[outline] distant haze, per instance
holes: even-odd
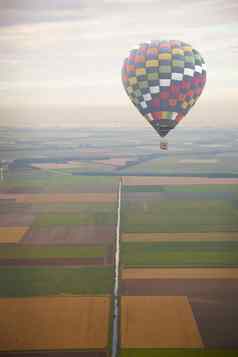
[[[122,61],[135,44],[152,39],[179,39],[191,44],[201,52],[207,64],[208,70],[208,81],[203,94],[196,105],[187,116],[182,125],[186,126],[217,127],[238,127],[238,4],[237,0],[108,0],[0,0],[0,125],[15,126],[80,126],[87,127],[136,126],[141,127],[147,125],[128,99],[121,84],[120,76]]]

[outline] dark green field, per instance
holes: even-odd
[[[113,285],[113,272],[112,268],[104,267],[76,267],[72,268],[56,267],[32,267],[28,268],[16,267],[0,267],[0,297],[17,297],[38,296],[42,296],[66,294],[87,294],[91,295],[100,294],[111,294]]]
[[[146,185],[138,186],[123,186],[123,191],[126,192],[175,192],[179,191],[180,192],[234,192],[238,193],[238,185],[230,184],[231,185],[223,184],[210,185],[212,184],[208,185],[178,185],[180,186],[172,185],[165,186],[163,185],[156,185],[144,186]]]
[[[134,203],[123,202],[122,219],[122,231],[129,233],[175,232],[208,232],[231,231],[238,231],[238,206],[236,202],[225,200],[190,200],[182,199],[171,200],[162,199],[157,201],[149,200],[145,202],[132,202]]]
[[[152,266],[191,267],[215,267],[234,266],[238,266],[238,242],[173,242],[169,243],[165,242],[157,243],[139,243],[123,242],[121,245],[121,260],[123,265],[128,266]]]
[[[121,357],[184,357],[237,357],[238,353],[237,349],[230,350],[232,349],[126,349],[121,351],[120,356]]]
[[[6,181],[0,181],[0,189],[8,191],[17,189],[23,191],[29,192],[29,190],[39,190],[40,192],[51,193],[63,193],[100,192],[104,193],[111,192],[115,192],[119,178],[112,176],[74,176],[70,174],[57,174],[57,172],[48,172],[41,170],[29,170],[19,170],[15,172],[9,172]]]
[[[26,259],[57,258],[86,258],[103,257],[107,254],[107,250],[105,246],[101,245],[100,246],[94,245],[86,246],[82,245],[70,246],[65,245],[61,246],[57,245],[51,246],[38,245],[40,246],[12,245],[0,244],[0,259]]]

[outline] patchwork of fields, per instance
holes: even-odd
[[[51,355],[64,356],[74,354],[72,356],[105,357],[110,349],[111,301],[113,286],[113,274],[118,178],[57,176],[47,173],[36,176],[33,171],[28,170],[0,183],[0,316],[0,331],[4,331],[0,337],[0,356],[9,351],[15,356],[25,354],[28,356],[41,354],[46,350]]]
[[[120,255],[120,357],[177,357],[181,356],[208,357],[237,356],[238,349],[238,180],[198,177],[131,177],[123,177],[122,194]],[[119,178],[107,176],[59,176],[50,171],[58,168],[46,168],[37,175],[34,170],[27,170],[16,174],[0,184],[0,331],[7,331],[0,338],[0,356],[8,351],[13,356],[66,356],[105,357],[111,354],[112,295],[114,282],[114,262],[117,209],[117,191]]]
[[[192,177],[131,177],[123,177],[121,243],[121,281],[120,285],[121,299],[121,357],[132,357],[223,356],[235,356],[238,352],[238,205],[238,179],[219,179]]]

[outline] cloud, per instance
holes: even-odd
[[[211,24],[220,23],[223,18],[229,21],[236,21],[238,18],[238,5],[236,0],[177,0],[170,0],[166,1],[156,0],[43,0],[39,1],[23,0],[2,0],[0,3],[0,26],[8,26],[16,24],[46,22],[64,21],[77,19],[79,11],[81,17],[89,18],[98,17],[105,15],[109,16],[114,15],[120,16],[120,21],[125,17],[134,17],[136,21],[138,15],[144,22],[152,21],[156,18],[158,22],[163,24],[182,23],[192,26],[199,26],[199,24]]]
[[[72,8],[79,8],[83,2],[84,1],[78,0],[43,0],[39,1],[25,0],[1,0],[0,5],[0,9],[8,9],[27,10],[31,9],[35,10],[39,10],[43,9],[48,10],[67,9]]]

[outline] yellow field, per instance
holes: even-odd
[[[187,241],[227,241],[238,240],[238,232],[210,232],[208,233],[150,233],[146,234],[140,233],[136,233],[122,234],[122,240],[132,242],[164,242]]]
[[[113,193],[81,193],[79,194],[0,194],[0,199],[15,199],[17,203],[92,203],[98,202],[103,203],[108,203],[115,202],[117,198],[117,195]]]
[[[18,243],[27,231],[30,228],[28,227],[0,227],[0,243]]]
[[[206,184],[204,185],[210,184],[214,185],[215,184],[238,184],[238,179],[226,178],[217,178],[195,177],[157,177],[135,176],[126,176],[128,177],[123,177],[123,185],[131,186],[135,186],[166,185],[199,185]]]
[[[121,344],[123,348],[199,348],[203,347],[202,340],[187,297],[179,296],[168,297],[166,296],[123,296],[121,302]]]
[[[150,268],[142,269],[133,268],[131,269],[122,269],[122,279],[238,279],[238,268]]]
[[[109,315],[110,307],[110,297],[98,297],[66,296],[64,297],[47,297],[25,298],[8,298],[0,299],[0,332],[0,350],[4,351],[13,350],[74,349],[84,349],[93,348],[97,349],[106,347],[108,342]]]

